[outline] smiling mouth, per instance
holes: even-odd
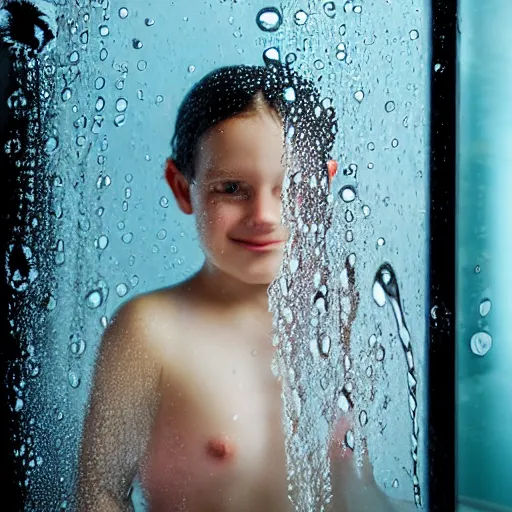
[[[250,250],[257,251],[262,251],[274,249],[284,242],[280,240],[269,241],[265,242],[259,242],[247,240],[242,240],[232,239],[235,243],[241,246]]]

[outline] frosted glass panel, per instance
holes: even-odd
[[[512,106],[509,98],[512,60],[511,39],[508,23],[512,15],[512,6],[509,2],[496,0],[483,4],[472,0],[460,0],[459,5],[460,13],[459,78],[459,104],[458,225],[458,323],[457,327],[458,387],[458,483],[460,500],[476,510],[509,510],[512,506],[512,490],[509,483],[512,472],[512,440],[509,429],[512,419],[510,365],[512,361],[510,298],[512,279],[510,260],[511,243],[510,238],[512,176],[509,170],[512,159],[510,144],[512,120]]]

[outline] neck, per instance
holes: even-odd
[[[204,293],[213,298],[217,304],[232,308],[240,311],[245,310],[249,310],[253,313],[269,314],[270,316],[267,290],[269,285],[265,284],[251,284],[245,283],[224,272],[213,265],[206,262],[197,275],[197,283],[201,288]]]

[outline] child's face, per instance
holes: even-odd
[[[264,110],[223,121],[208,131],[198,143],[195,164],[195,182],[190,188],[190,197],[202,246],[209,261],[221,270],[249,284],[269,284],[274,278],[279,268],[288,233],[281,221],[281,189],[284,176],[283,157],[284,153],[282,125],[278,118]]]

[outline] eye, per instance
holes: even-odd
[[[233,196],[237,195],[241,195],[244,191],[241,183],[236,181],[229,181],[225,182],[222,182],[215,185],[213,189],[215,193],[218,193]]]
[[[240,191],[240,184],[237,182],[227,182],[222,185],[224,189],[224,192],[228,194],[235,194]]]

